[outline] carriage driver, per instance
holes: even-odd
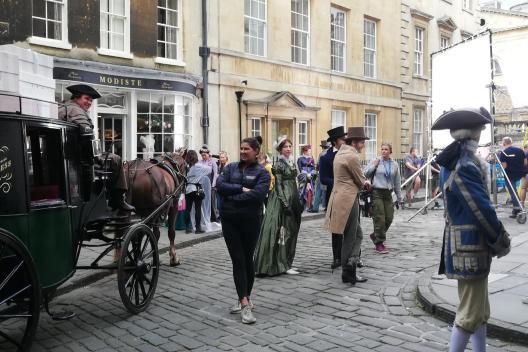
[[[59,107],[58,114],[60,119],[75,123],[79,126],[82,139],[88,139],[90,142],[94,137],[94,126],[89,116],[88,111],[92,104],[93,99],[97,99],[101,97],[99,93],[93,88],[87,85],[81,84],[66,87],[72,94],[71,98]],[[121,159],[118,155],[109,152],[108,156],[98,156],[95,161],[98,165],[102,165],[107,158],[110,168],[111,174],[111,187],[109,205],[112,209],[118,209],[129,212],[135,210],[133,206],[129,205],[125,200],[125,195],[127,191],[127,185],[123,170]],[[88,144],[81,143],[82,147]]]

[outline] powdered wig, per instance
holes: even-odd
[[[480,138],[481,132],[484,128],[484,126],[479,126],[479,127],[463,129],[454,129],[450,130],[450,133],[453,139],[458,140],[470,139],[478,142]]]

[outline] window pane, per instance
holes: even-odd
[[[178,9],[178,1],[180,0],[168,0],[167,3],[167,7],[171,9],[176,10]]]
[[[124,16],[125,14],[125,0],[113,0],[113,13],[119,15]]]
[[[46,11],[45,13],[46,5],[46,1],[44,0],[33,0],[33,15],[34,17],[38,17],[45,18],[46,16]]]
[[[46,22],[43,20],[33,18],[33,35],[36,36],[42,37],[46,37]]]
[[[52,39],[61,40],[62,38],[61,26],[60,23],[50,22],[52,21],[48,22],[48,38]]]
[[[112,34],[112,45],[111,49],[119,51],[124,51],[124,36],[120,34]]]
[[[120,18],[113,18],[113,26],[112,31],[116,33],[123,34],[124,34],[125,20]]]
[[[162,131],[162,115],[160,114],[152,114],[151,117],[150,124],[151,122],[150,130],[151,132],[156,133],[161,133]]]
[[[138,114],[137,119],[137,132],[140,133],[148,133],[149,131],[149,115],[147,114]]]
[[[173,11],[167,11],[167,21],[166,23],[172,26],[178,26],[178,13]]]

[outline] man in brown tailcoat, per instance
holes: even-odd
[[[366,139],[370,139],[365,136],[363,127],[350,127],[345,138],[346,144],[340,148],[335,157],[333,165],[334,175],[334,183],[328,206],[326,217],[326,222],[333,235],[343,235],[343,242],[341,254],[342,274],[342,281],[353,285],[357,282],[364,282],[368,280],[356,275],[356,268],[359,260],[361,245],[363,234],[359,222],[360,215],[358,193],[368,182],[364,177],[360,163],[359,154],[364,147]]]

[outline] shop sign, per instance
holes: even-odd
[[[55,67],[53,75],[55,79],[66,80],[118,87],[159,90],[183,92],[193,94],[195,94],[196,88],[195,86],[187,82],[163,80],[122,76],[74,69]]]

